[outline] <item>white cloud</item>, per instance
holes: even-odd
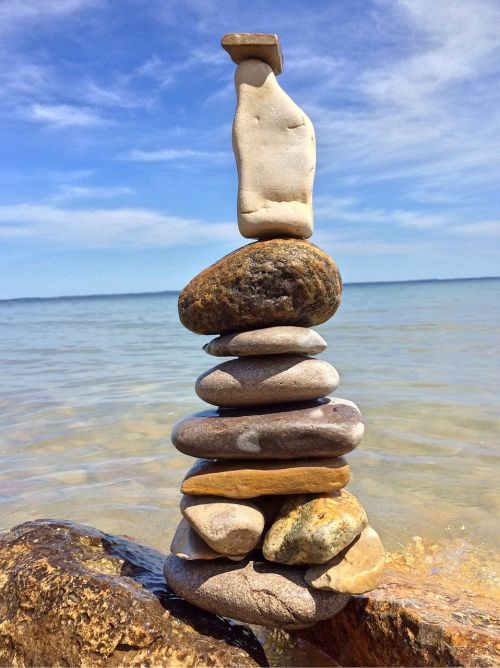
[[[134,191],[129,187],[120,186],[112,187],[98,187],[74,186],[72,185],[64,184],[59,187],[59,191],[48,199],[51,201],[59,201],[81,199],[111,198],[131,195]]]
[[[61,18],[65,18],[79,12],[93,9],[102,4],[101,0],[2,0],[0,7],[0,31],[3,32],[19,28],[28,22],[38,22],[46,20],[56,20]]]
[[[454,228],[453,232],[461,236],[474,237],[496,237],[500,236],[500,220],[494,220],[492,221],[486,221],[475,223],[471,223],[459,225]]]
[[[78,107],[70,105],[55,105],[33,104],[30,109],[28,117],[32,120],[58,127],[85,127],[105,124],[109,122],[92,109]]]
[[[225,160],[233,157],[229,151],[206,151],[190,149],[168,149],[163,149],[147,151],[138,149],[134,149],[128,152],[125,157],[133,161],[146,162],[172,161],[196,159],[209,160]]]
[[[188,219],[146,209],[121,208],[107,209],[77,209],[63,208],[47,205],[18,204],[10,206],[0,206],[0,238],[59,243],[88,248],[121,247],[167,247],[181,244],[188,245],[197,245],[215,241],[227,241],[233,239],[237,242],[239,237],[236,223],[212,223],[195,219]]]

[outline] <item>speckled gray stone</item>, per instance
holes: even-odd
[[[349,600],[349,596],[310,588],[304,581],[304,568],[282,566],[261,561],[244,561],[237,564],[217,561],[207,562],[188,562],[171,555],[165,563],[164,572],[167,583],[179,596],[203,609],[247,623],[289,629],[299,629],[333,616],[343,608]]]
[[[364,433],[363,417],[353,402],[339,398],[323,398],[315,401],[266,407],[239,409],[212,409],[186,417],[174,425],[171,437],[173,445],[180,451],[188,455],[201,458],[230,459],[294,459],[306,457],[328,457],[342,455],[352,451],[360,442]]]
[[[277,326],[224,335],[216,338],[203,346],[203,350],[211,355],[219,357],[266,355],[276,354],[296,354],[315,355],[327,349],[327,343],[315,330],[303,327],[285,326]]]

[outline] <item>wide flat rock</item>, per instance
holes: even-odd
[[[178,302],[179,316],[182,324],[193,332],[201,334],[224,334],[264,327],[289,325],[307,327],[317,325],[331,318],[340,304],[342,284],[340,274],[334,261],[329,255],[308,241],[288,238],[277,238],[249,244],[227,255],[197,275],[180,293]]]
[[[364,432],[363,416],[353,402],[339,398],[325,398],[318,401],[249,409],[211,409],[185,418],[174,425],[171,437],[173,445],[181,452],[196,457],[222,459],[294,459],[308,457],[329,457],[343,455],[353,450],[361,442]]]
[[[267,355],[295,353],[296,354],[315,355],[327,349],[327,343],[315,330],[303,327],[285,326],[277,326],[224,335],[216,338],[203,346],[203,350],[211,355],[219,357]]]
[[[164,583],[163,570],[165,555],[123,537],[106,534],[92,528],[67,521],[40,520],[20,525],[0,535],[0,666],[109,666],[140,665],[205,667],[268,665],[260,646],[250,630],[199,609],[182,600]]]
[[[339,383],[339,375],[335,368],[326,361],[301,355],[271,355],[269,356],[245,357],[229,360],[213,367],[200,375],[196,381],[195,390],[199,397],[208,403],[222,407],[232,407],[276,404],[289,402],[313,400],[324,397],[335,390]]]
[[[236,565],[218,562],[185,562],[172,555],[165,562],[164,572],[167,583],[178,595],[204,609],[231,617],[240,621],[271,627],[279,627],[287,629],[302,628],[322,619],[326,619],[336,614],[348,602],[349,596],[311,589],[304,581],[304,569],[297,567],[286,567],[261,561],[245,561]]]
[[[280,40],[277,34],[249,33],[230,33],[223,36],[221,40],[221,45],[229,54],[232,60],[237,64],[247,59],[258,59],[267,63],[272,69],[275,75],[279,75],[283,70],[283,58]]]
[[[217,495],[232,498],[250,498],[268,495],[282,495],[312,493],[337,490],[346,486],[350,479],[350,469],[346,461],[341,457],[316,460],[294,460],[287,462],[264,462],[252,460],[244,460],[233,463],[204,459],[198,460],[186,474],[181,487],[182,493],[190,495]]]

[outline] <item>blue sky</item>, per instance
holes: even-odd
[[[0,259],[1,267],[0,298],[178,289],[209,263],[244,243],[236,228],[236,171],[231,146],[231,126],[235,105],[232,62],[218,44],[225,32],[276,32],[282,37],[286,72],[278,78],[282,86],[309,115],[315,125],[318,148],[314,197],[316,230],[312,240],[336,258],[345,281],[399,280],[500,274],[500,167],[499,4],[494,0],[363,0],[303,2],[228,0],[2,0],[0,7]]]

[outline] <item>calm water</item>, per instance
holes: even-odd
[[[178,517],[178,487],[191,459],[176,452],[169,442],[169,432],[176,419],[205,407],[192,389],[196,376],[217,361],[200,350],[206,339],[184,331],[176,316],[176,295],[0,302],[0,393],[1,413],[0,450],[0,529],[39,517],[67,518],[92,524],[106,531],[126,533],[166,551]],[[350,488],[360,497],[386,544],[393,549],[404,544],[415,534],[434,539],[463,537],[470,545],[493,547],[497,536],[499,437],[500,280],[347,286],[339,314],[319,329],[330,345],[323,357],[337,366],[342,380],[337,394],[356,401],[368,423],[365,440],[350,457],[354,480]]]

